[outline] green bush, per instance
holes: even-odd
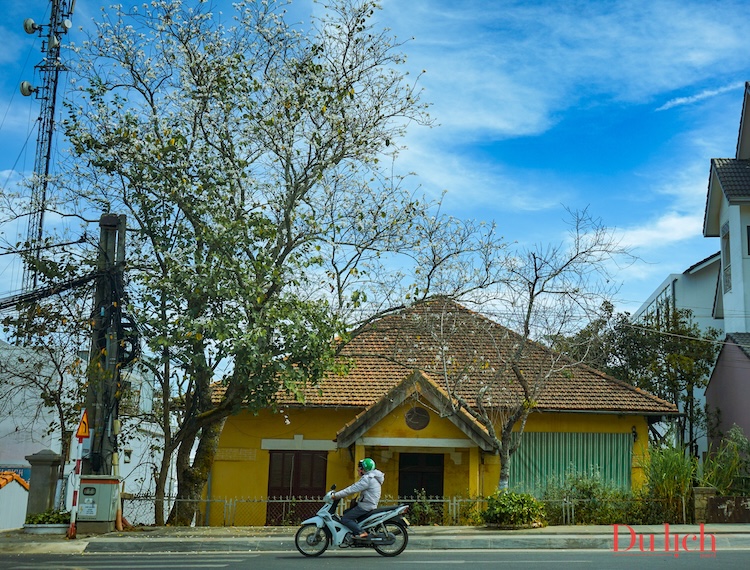
[[[506,490],[498,490],[487,498],[487,508],[480,514],[484,523],[511,526],[536,526],[545,524],[546,518],[544,505],[532,495],[527,493],[518,493]]]
[[[45,512],[36,514],[28,515],[25,521],[26,524],[70,524],[70,512],[49,510]]]
[[[647,463],[645,464],[647,496],[661,505],[663,509],[664,522],[688,524],[688,507],[692,494],[692,488],[697,469],[697,460],[689,455],[679,446],[660,448],[654,448],[650,449]]]
[[[602,479],[598,470],[592,467],[588,472],[569,470],[561,480],[551,480],[546,487],[543,497],[548,520],[552,524],[569,524],[571,520],[577,524],[627,524],[627,514],[631,507],[632,496],[627,492],[614,487]]]
[[[625,515],[625,524],[636,525],[658,525],[668,522],[680,522],[681,519],[675,519],[668,502],[654,497],[650,493],[649,488],[645,487],[632,495],[628,503]]]
[[[466,501],[462,501],[459,509],[457,525],[466,526],[476,526],[482,524],[483,520],[482,518],[481,503],[479,499],[471,499]]]
[[[701,486],[713,487],[719,495],[739,494],[744,495],[749,491],[744,483],[750,473],[750,443],[740,427],[735,424],[727,433],[723,439],[717,451],[710,450],[704,462],[700,482]]]

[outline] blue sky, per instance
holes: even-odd
[[[634,311],[670,273],[677,273],[718,250],[718,241],[701,237],[710,157],[734,157],[745,80],[750,80],[750,60],[747,56],[747,33],[750,28],[750,12],[745,1],[638,1],[385,0],[376,18],[407,44],[403,47],[412,76],[425,69],[421,83],[437,127],[411,129],[399,168],[419,174],[412,182],[433,197],[447,190],[444,210],[458,216],[496,221],[505,240],[527,243],[561,241],[566,229],[565,208],[586,209],[616,230],[623,243],[632,247],[640,261],[616,274],[622,284],[616,308]],[[21,80],[34,78],[34,65],[40,61],[39,38],[24,34],[21,24],[26,16],[45,22],[49,0],[5,1],[0,56],[0,183],[5,188],[33,169],[36,134],[32,129],[40,103],[17,92]],[[81,41],[80,25],[85,27],[106,1],[77,0],[70,40]],[[20,273],[8,256],[0,256],[0,297],[20,286]],[[313,9],[310,0],[294,2],[295,14],[307,14]]]

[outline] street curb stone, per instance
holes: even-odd
[[[69,540],[62,536],[32,536],[20,530],[0,531],[0,553],[26,554],[53,553],[67,554],[88,553],[158,553],[181,552],[296,552],[294,541],[295,527],[140,527],[129,531],[85,536]],[[412,550],[484,549],[513,550],[614,550],[614,526],[566,526],[516,530],[499,530],[480,527],[411,527],[408,548]],[[750,550],[750,524],[706,525],[704,532],[715,537],[717,550]],[[632,526],[633,533],[655,536],[660,550],[664,542],[665,525]],[[699,534],[698,525],[669,525],[669,535],[692,536]],[[631,538],[630,528],[620,524],[620,549],[625,551]]]

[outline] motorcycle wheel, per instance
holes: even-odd
[[[396,556],[404,551],[408,543],[408,535],[406,527],[399,523],[390,521],[378,526],[378,532],[385,532],[386,535],[393,535],[395,542],[390,545],[373,545],[374,549],[382,556],[391,557]]]
[[[318,556],[327,550],[330,543],[330,537],[327,528],[319,528],[314,524],[307,524],[300,527],[295,536],[295,545],[298,551],[305,556],[312,557]]]

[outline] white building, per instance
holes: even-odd
[[[703,330],[711,328],[723,331],[724,322],[720,315],[715,314],[715,299],[721,267],[720,253],[718,252],[692,265],[681,274],[670,274],[639,309],[634,314],[632,319],[637,322],[647,315],[658,316],[661,311],[667,311],[689,309],[692,313],[692,321]],[[697,455],[701,456],[708,450],[708,438],[706,433],[698,433],[696,437]],[[698,405],[705,406],[706,402],[705,388],[695,388],[693,395]]]
[[[717,253],[697,263],[681,274],[670,274],[634,315],[634,319],[657,310],[661,302],[667,302],[673,308],[693,310],[694,321],[703,328],[714,327],[724,333],[725,341],[711,375],[705,394],[706,409],[719,435],[725,433],[734,423],[742,427],[746,435],[750,435],[750,81],[745,87],[736,154],[735,158],[716,158],[711,160],[703,229],[704,238],[717,238]],[[699,453],[707,450],[707,441],[700,442]]]

